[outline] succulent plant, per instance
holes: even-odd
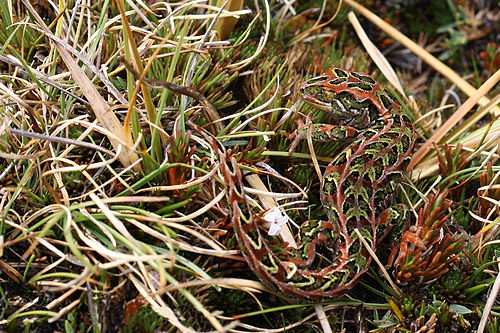
[[[446,213],[453,201],[446,199],[448,191],[429,195],[428,201],[419,212],[417,223],[411,226],[403,235],[401,243],[393,249],[389,262],[392,263],[393,257],[397,254],[394,264],[394,275],[398,283],[403,285],[411,282],[420,285],[424,285],[434,281],[444,274],[448,272],[450,264],[459,258],[460,253],[467,243],[460,235],[456,234],[451,235],[445,232],[443,227],[447,219]]]

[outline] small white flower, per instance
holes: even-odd
[[[268,235],[273,236],[274,236],[278,235],[281,231],[282,230],[282,226],[286,223],[288,219],[286,215],[282,214],[281,210],[277,207],[275,207],[270,211],[265,214],[264,217],[265,220],[270,223],[270,227],[268,231]]]

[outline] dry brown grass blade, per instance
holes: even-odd
[[[324,333],[331,333],[333,332],[328,321],[328,317],[327,317],[323,306],[321,305],[314,305],[314,308],[319,321],[322,327]]]
[[[234,27],[238,19],[234,17],[219,17],[215,24],[214,29],[217,33],[220,40],[225,40],[233,30]],[[217,0],[217,7],[222,8],[228,11],[238,11],[242,9],[243,5],[243,0]]]
[[[348,17],[363,45],[372,59],[380,70],[388,80],[398,91],[401,95],[407,98],[403,88],[394,70],[390,64],[379,49],[373,44],[366,34],[364,30],[353,12],[349,12]]]
[[[495,105],[500,104],[500,94],[491,99],[490,103],[484,107],[478,110],[473,114],[471,115],[459,125],[448,135],[443,139],[448,142],[452,142],[458,138],[461,134],[466,133],[467,130],[474,126],[483,118],[491,112],[491,110]],[[476,145],[478,140],[467,140],[469,144],[476,141]],[[493,127],[491,131],[495,130]]]
[[[488,79],[472,96],[468,98],[464,104],[438,129],[433,134],[415,153],[407,169],[410,170],[424,157],[433,143],[437,143],[441,139],[449,132],[451,128],[459,122],[480,99],[491,89],[497,84],[500,79],[500,69],[495,74]]]
[[[126,135],[120,122],[114,113],[108,111],[110,108],[103,98],[99,93],[90,80],[78,65],[67,50],[58,42],[54,40],[54,44],[70,72],[89,102],[91,107],[102,126],[108,129],[114,136],[107,137],[117,152],[121,144],[122,148],[118,158],[124,166],[129,166],[137,160],[138,156],[131,148],[133,144],[131,135]],[[50,33],[48,28],[38,14],[29,1],[23,0],[23,2],[30,12],[35,18],[40,27],[48,33]],[[136,164],[136,172],[140,168],[139,164]]]
[[[17,270],[6,262],[0,260],[0,268],[10,279],[16,283],[20,283],[22,281],[23,277]]]
[[[266,192],[268,192],[267,188],[258,175],[252,174],[245,177],[245,178],[253,188]],[[285,241],[289,243],[290,246],[297,247],[295,240],[290,230],[287,225],[284,225],[280,233],[280,237]],[[258,195],[259,199],[265,209],[272,209],[279,206],[278,205],[273,197],[262,195]]]
[[[86,100],[74,94],[69,90],[64,88],[59,84],[47,76],[36,69],[28,66],[30,72],[34,74],[39,80],[69,95],[77,100],[81,103],[86,105],[90,105]],[[24,69],[23,64],[16,58],[12,56],[6,56],[0,55],[0,61],[4,62],[13,66],[17,67],[20,72],[24,75],[29,75],[28,71]]]
[[[203,279],[195,280],[184,282],[177,284],[171,284],[167,286],[162,287],[157,290],[157,294],[159,295],[176,290],[184,288],[188,288],[196,286],[202,286],[217,285],[223,287],[234,289],[239,289],[243,290],[247,292],[259,293],[262,291],[277,294],[271,290],[266,287],[263,283],[258,281],[240,278],[215,278],[211,279]]]
[[[36,132],[41,132],[41,130],[36,119],[40,117],[35,114],[37,113],[35,109],[34,109],[14,92],[2,83],[0,83],[0,93],[5,96],[5,95],[8,96],[13,99],[16,103],[24,108],[28,113],[28,115],[31,121],[31,125]]]
[[[435,57],[396,29],[363,6],[353,0],[345,0],[344,2],[360,13],[381,29],[422,59],[436,70],[455,84],[462,91],[468,96],[472,96],[476,92],[475,88],[462,78],[450,68],[444,64]],[[478,103],[482,106],[488,104],[489,100],[488,98],[483,96],[479,99]],[[492,110],[496,115],[500,113],[500,107],[496,107]]]
[[[342,0],[340,0],[337,6],[337,8],[334,14],[326,21],[320,24],[319,24],[324,13],[326,1],[323,1],[323,6],[322,6],[320,15],[319,15],[317,20],[313,26],[294,37],[292,44],[294,44],[298,43],[302,41],[310,35],[313,31],[317,31],[333,22],[338,15],[342,6]],[[281,26],[281,21],[280,24]]]
[[[120,12],[122,20],[122,24],[124,29],[123,33],[126,34],[127,38],[128,45],[124,46],[129,50],[136,68],[139,73],[143,73],[144,69],[137,45],[125,12],[123,1],[119,0],[114,0],[115,3]],[[152,103],[150,90],[145,83],[141,82],[140,83],[141,90],[143,94],[146,110],[148,115],[148,119],[152,120],[157,118],[157,113],[155,108]],[[128,111],[124,129],[127,136],[131,136],[130,125],[129,121],[130,113]],[[165,145],[167,139],[165,135],[161,135],[161,138]],[[154,54],[151,60],[150,58],[150,65],[155,56]],[[159,50],[154,53],[158,54]],[[145,72],[143,76],[145,76]]]
[[[395,284],[387,271],[385,267],[380,261],[376,254],[372,249],[369,244],[358,229],[356,227],[354,230],[357,235],[363,244],[365,248],[369,253],[372,258],[376,262],[380,269],[383,275],[390,285],[393,291],[395,291],[398,295],[402,296],[404,294],[403,293],[399,287]]]

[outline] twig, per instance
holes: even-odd
[[[142,80],[152,86],[166,88],[174,92],[191,97],[195,99],[204,107],[206,111],[206,115],[210,122],[216,122],[219,118],[218,114],[215,108],[207,98],[199,92],[193,88],[185,86],[175,84],[170,82],[144,77]],[[122,56],[119,60],[123,63],[128,70],[133,74],[136,79],[140,79],[141,75],[135,70],[131,64],[126,61]]]
[[[9,126],[8,130],[14,134],[35,139],[41,140],[45,140],[64,144],[69,145],[74,145],[96,150],[100,151],[113,157],[115,156],[115,153],[111,151],[97,145],[90,143],[82,141],[47,135],[34,132],[30,132],[22,130],[11,128]]]

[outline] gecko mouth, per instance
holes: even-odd
[[[332,106],[330,103],[324,102],[315,98],[314,98],[306,96],[302,98],[306,103],[314,107],[324,111],[332,111]]]
[[[347,110],[337,99],[336,102],[338,106],[334,106],[331,102],[322,101],[317,98],[309,97],[304,95],[303,100],[309,105],[324,112],[335,121],[336,124],[340,124],[360,129],[366,128],[368,125],[368,109],[357,110],[353,109]]]

